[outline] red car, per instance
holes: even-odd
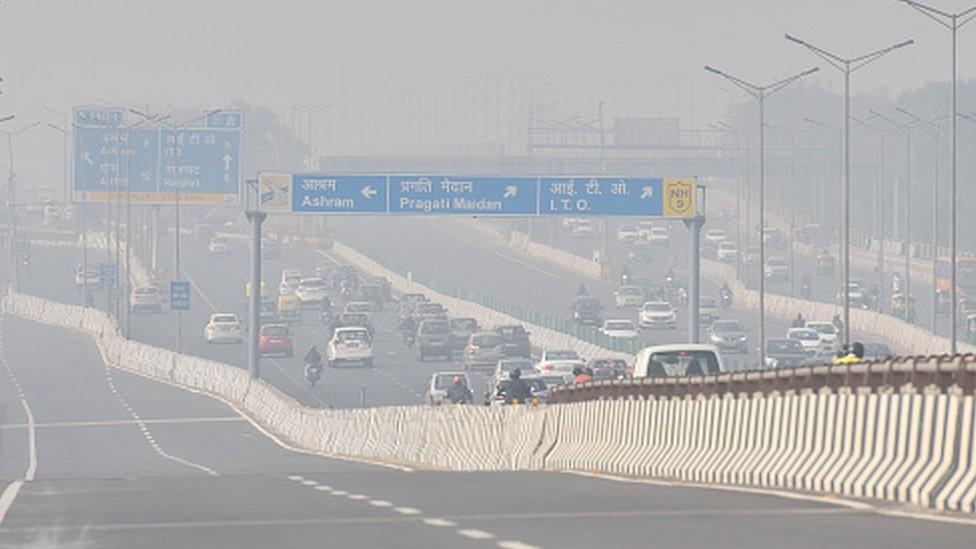
[[[262,326],[260,330],[259,345],[259,353],[261,356],[274,355],[283,355],[287,357],[293,356],[293,342],[290,331],[287,325],[283,324],[271,324]]]

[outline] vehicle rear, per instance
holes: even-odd
[[[703,344],[671,344],[647,347],[638,352],[635,358],[633,373],[633,378],[656,377],[673,377],[697,375],[712,375],[724,372],[725,368],[719,349],[713,345]]]
[[[615,293],[615,300],[617,308],[628,307],[639,307],[644,302],[645,298],[643,290],[637,286],[629,285],[627,286],[621,286]]]
[[[243,330],[240,321],[236,315],[231,313],[219,313],[211,316],[210,320],[206,328],[205,338],[208,342],[215,343],[238,343],[243,341]]]
[[[293,356],[293,341],[290,330],[286,324],[269,324],[261,327],[259,335],[259,352],[262,356],[275,355],[281,355],[287,357]]]
[[[522,357],[527,358],[531,356],[531,347],[530,334],[526,331],[522,325],[501,325],[494,328],[493,332],[502,338],[501,355],[505,357]]]
[[[208,251],[210,255],[228,255],[230,252],[230,244],[228,238],[221,236],[215,236],[210,239],[208,247]]]
[[[470,390],[471,388],[470,380],[465,372],[439,372],[432,375],[429,385],[427,396],[427,402],[432,405],[439,405],[448,403],[447,397],[448,391],[455,383],[455,379],[460,378],[462,384]],[[471,404],[472,398],[470,395],[466,403]]]
[[[298,297],[303,307],[317,307],[322,301],[328,297],[328,287],[324,279],[315,277],[313,278],[306,278],[302,280],[295,292],[296,297]]]
[[[465,370],[484,369],[490,369],[494,368],[498,360],[504,356],[502,350],[504,344],[504,340],[500,335],[493,332],[478,332],[470,336],[468,344],[465,349],[464,356]]]
[[[802,344],[798,341],[789,339],[771,339],[766,341],[766,367],[775,368],[780,368],[791,367],[801,365],[809,360],[809,356]]]
[[[642,328],[659,329],[676,329],[676,313],[672,305],[665,301],[644,303],[639,313],[639,325]]]
[[[147,286],[142,286],[134,289],[131,294],[130,301],[131,310],[134,312],[161,312],[162,308],[162,298],[159,292],[155,288]]]
[[[524,373],[534,371],[534,364],[530,359],[518,358],[509,358],[507,359],[502,359],[497,362],[493,376],[497,380],[508,379],[513,371],[517,369]]]
[[[368,366],[373,366],[373,351],[370,333],[366,328],[358,327],[343,327],[337,329],[330,340],[327,350],[327,357],[330,367],[337,367],[345,364],[356,363]]]
[[[736,351],[740,353],[746,353],[748,350],[747,345],[747,334],[743,325],[737,320],[717,320],[710,326],[709,337],[710,343],[718,347],[719,349]]]
[[[590,297],[578,297],[574,305],[574,320],[578,323],[585,325],[597,326],[602,322],[600,318],[602,307],[597,299]]]
[[[467,317],[455,318],[450,320],[451,338],[451,349],[455,351],[463,351],[471,335],[479,331],[479,327],[476,319]]]
[[[416,339],[416,343],[418,351],[418,360],[423,361],[428,357],[435,356],[450,359],[453,353],[451,346],[451,332],[449,323],[445,320],[431,318],[423,320],[418,327]]]

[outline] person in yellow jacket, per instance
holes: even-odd
[[[848,352],[842,352],[834,359],[833,364],[837,365],[850,364],[855,364],[861,362],[864,356],[864,347],[862,343],[858,342],[853,342],[850,346]]]

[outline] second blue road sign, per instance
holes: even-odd
[[[534,177],[499,177],[424,175],[354,175],[263,173],[259,177],[260,209],[267,212],[297,213],[429,215],[502,216],[535,215],[574,216],[614,216],[687,218],[695,215],[695,178]]]

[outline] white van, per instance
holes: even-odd
[[[654,377],[677,377],[691,375],[705,375],[722,373],[726,371],[719,349],[715,345],[703,344],[669,344],[647,347],[637,353],[633,369],[633,378]]]

